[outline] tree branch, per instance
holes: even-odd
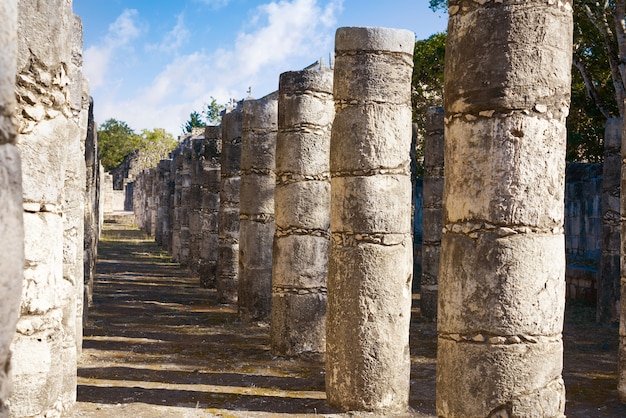
[[[587,92],[589,96],[594,102],[596,106],[600,111],[604,117],[608,119],[613,117],[612,113],[604,102],[600,97],[597,91],[589,73],[585,65],[578,57],[574,56],[573,59],[573,64],[578,70],[582,77],[586,87]]]

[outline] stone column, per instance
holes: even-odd
[[[405,411],[408,406],[410,365],[409,340],[412,270],[410,149],[411,145],[411,113],[410,90],[414,36],[411,31],[381,28],[355,28],[338,28],[335,43],[334,95],[336,114],[332,129],[330,162],[331,178],[331,241],[329,257],[326,371],[326,392],[329,403],[342,409],[392,413]]]
[[[243,102],[242,110],[243,114],[241,161],[240,228],[238,300],[239,315],[243,321],[269,321],[271,306],[272,245],[275,227],[274,222],[275,157],[277,127],[277,100],[264,98],[257,100],[247,100]]]
[[[325,332],[327,292],[326,281],[328,262],[330,215],[330,177],[329,168],[331,128],[334,115],[334,105],[332,93],[333,73],[329,69],[288,72],[281,74],[279,82],[278,115],[278,129],[276,149],[275,231],[273,253],[271,327],[271,339],[272,351],[278,355],[294,356],[306,353],[325,353]]]
[[[420,311],[422,316],[430,321],[436,321],[437,313],[438,281],[442,231],[442,207],[444,176],[444,112],[442,107],[431,107],[427,109],[425,121],[424,156],[423,195],[422,266]]]
[[[0,18],[3,22],[0,26],[0,44],[4,46],[0,59],[0,237],[0,289],[2,289],[2,301],[0,305],[0,417],[4,418],[8,417],[7,401],[11,391],[11,361],[10,345],[15,333],[16,322],[18,318],[24,269],[24,242],[21,163],[19,154],[15,146],[16,138],[16,128],[13,117],[16,106],[15,93],[17,49],[17,0],[10,0],[0,3]]]
[[[12,415],[17,417],[66,415],[76,400],[77,349],[80,317],[76,313],[83,288],[82,259],[84,178],[85,168],[75,157],[85,155],[80,145],[86,136],[87,113],[84,106],[86,99],[80,74],[79,20],[72,13],[71,2],[60,0],[41,2],[34,0],[19,0],[18,5],[18,54],[16,95],[18,99],[18,111],[16,115],[19,125],[18,145],[22,158],[25,246],[24,288],[17,330],[12,346],[14,388],[9,402]]]
[[[242,105],[238,104],[236,108],[229,111],[222,116],[222,151],[220,159],[221,170],[220,177],[220,203],[218,217],[218,245],[216,282],[217,298],[220,303],[236,303],[237,299],[239,251],[239,207],[242,122]]]
[[[90,99],[88,114],[88,128],[85,146],[86,176],[86,182],[84,220],[85,227],[84,242],[84,293],[83,300],[84,304],[83,313],[83,321],[87,320],[88,307],[92,305],[93,287],[93,283],[98,250],[98,242],[100,234],[99,214],[100,192],[99,158],[98,153],[97,130],[93,112],[93,100]]]
[[[626,246],[623,241],[626,237],[626,136],[625,127],[623,127],[621,149],[621,173],[620,196],[621,204],[620,208],[621,218],[621,233],[620,242],[621,246],[620,263],[620,282],[621,286],[619,334],[618,371],[618,395],[621,402],[626,404]]]
[[[178,257],[178,262],[183,266],[187,266],[189,262],[189,251],[190,233],[189,222],[191,187],[191,137],[184,143],[181,156],[182,160],[182,164],[180,176],[181,180],[180,207],[180,245]]]
[[[202,196],[200,208],[201,226],[201,240],[199,248],[199,254],[200,258],[199,267],[200,282],[205,287],[215,288],[216,282],[218,247],[218,221],[220,202],[220,172],[221,136],[222,130],[221,126],[207,126],[204,133],[205,138],[201,161],[202,179]]]
[[[181,241],[181,228],[182,194],[182,176],[183,158],[182,151],[179,147],[172,151],[173,159],[171,170],[172,182],[172,200],[171,204],[172,212],[171,219],[172,223],[171,236],[171,248],[170,253],[173,260],[178,262],[180,261]]]
[[[621,169],[622,163],[620,151],[622,136],[623,118],[613,118],[606,121],[604,141],[604,152],[602,194],[602,233],[600,267],[597,283],[597,297],[596,318],[597,322],[606,323],[618,323],[620,312],[620,194]]]
[[[199,270],[200,260],[200,245],[202,240],[201,209],[202,197],[205,192],[203,188],[203,180],[204,174],[202,168],[202,157],[205,139],[203,138],[191,138],[191,162],[189,216],[189,227],[190,231],[189,244],[189,267],[192,272],[197,274]]]
[[[445,82],[445,173],[442,246],[439,281],[437,381],[437,416],[442,417],[563,417],[565,405],[565,390],[562,378],[562,329],[565,297],[564,194],[566,119],[569,109],[572,31],[572,1],[554,2],[535,0],[523,2],[483,3],[450,0]]]

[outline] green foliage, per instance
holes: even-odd
[[[429,0],[429,6],[433,11],[442,10],[446,8],[447,6],[447,0]]]
[[[139,147],[138,146],[140,162],[142,168],[146,168],[155,167],[161,159],[166,158],[170,151],[172,151],[178,144],[177,140],[172,135],[161,128],[156,128],[152,130],[143,129],[141,133]]]
[[[138,148],[140,138],[125,122],[114,119],[108,119],[98,128],[98,145],[101,162],[106,172],[118,166],[126,156]]]
[[[190,114],[190,118],[182,127],[183,133],[191,133],[194,128],[201,128],[206,127],[206,122],[204,122],[200,113],[196,111],[192,111]]]
[[[211,101],[209,104],[205,104],[202,114],[204,117],[207,124],[212,125],[217,125],[221,123],[221,114],[222,110],[224,110],[226,106],[223,104],[218,104],[215,98],[211,96]]]
[[[144,129],[138,136],[125,122],[114,119],[109,119],[100,126],[98,130],[98,143],[101,161],[105,171],[110,171],[116,167],[130,154],[138,150],[141,168],[155,167],[159,160],[166,157],[168,153],[176,147],[177,142],[171,134],[160,128],[156,128],[152,130]]]
[[[443,106],[444,69],[446,33],[437,33],[427,39],[416,41],[414,51],[414,65],[412,77],[412,103],[413,121],[417,126],[417,138],[414,147],[416,165],[413,173],[419,178],[423,173],[423,136],[425,132],[425,116],[427,108],[431,106]]]
[[[585,2],[574,2],[574,45],[573,52],[575,65],[572,69],[572,85],[571,108],[567,123],[568,136],[567,161],[590,161],[595,162],[602,161],[603,155],[603,139],[605,122],[607,117],[613,117],[619,114],[609,58],[610,52],[605,43],[606,39],[589,19],[583,8]],[[588,79],[586,84],[582,76],[583,72]]]
[[[221,121],[221,112],[226,106],[223,104],[218,104],[215,98],[211,96],[211,103],[205,104],[201,112],[195,111],[191,112],[189,119],[182,127],[183,133],[191,133],[194,128],[203,128],[209,125],[218,125]]]

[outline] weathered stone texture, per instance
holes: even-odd
[[[423,211],[422,254],[422,266],[420,311],[422,316],[430,321],[436,321],[438,293],[438,283],[442,228],[442,208],[444,177],[444,112],[442,107],[430,107],[426,113],[426,133],[424,139]]]
[[[620,313],[620,249],[621,245],[620,236],[620,188],[622,159],[620,151],[621,149],[623,118],[615,118],[606,120],[604,143],[604,150],[602,204],[602,233],[600,266],[597,285],[596,321],[603,323],[618,323]]]
[[[620,282],[621,286],[619,331],[618,374],[618,385],[617,389],[619,398],[622,403],[626,403],[626,240],[624,239],[626,236],[626,133],[623,126],[622,136],[621,151],[622,165],[620,187],[620,203],[621,225],[620,262],[621,266],[620,275]]]
[[[14,360],[14,390],[9,402],[12,416],[58,416],[71,409],[76,397],[76,359],[82,333],[84,206],[86,174],[84,141],[87,133],[88,111],[88,92],[82,74],[82,28],[79,19],[72,14],[71,1],[59,0],[40,2],[33,0],[20,0],[18,4],[18,57],[16,94],[18,101],[19,147],[22,156],[25,244],[25,265],[21,312],[13,342]]]
[[[192,194],[192,201],[196,206],[192,210],[192,214],[197,215],[196,223],[192,224],[190,218],[190,229],[192,233],[190,244],[193,252],[191,258],[197,266],[197,272],[200,278],[200,283],[205,287],[215,287],[216,283],[218,244],[218,221],[220,201],[220,163],[222,144],[221,136],[222,130],[221,126],[208,126],[205,130],[201,147],[193,152],[197,160],[197,176],[194,176],[198,190],[197,195]]]
[[[326,279],[328,267],[328,255],[330,232],[330,140],[332,123],[334,116],[334,104],[332,95],[333,81],[333,72],[326,68],[319,70],[307,70],[282,73],[279,82],[278,113],[278,129],[276,149],[275,230],[273,251],[272,282],[271,336],[272,351],[279,355],[293,356],[308,353],[323,353],[325,349]]]
[[[236,303],[239,274],[239,266],[240,190],[242,126],[242,104],[238,103],[236,108],[227,110],[222,119],[222,151],[220,159],[221,170],[220,175],[220,204],[218,216],[218,247],[216,280],[217,298],[220,303]]]
[[[331,242],[329,255],[326,368],[326,392],[329,403],[342,409],[375,411],[381,413],[404,412],[408,406],[410,363],[408,342],[411,301],[412,261],[410,151],[412,135],[410,93],[414,36],[410,31],[381,28],[340,28],[336,32],[334,86],[334,94],[336,114],[332,128],[330,163],[331,177]]]
[[[20,156],[15,146],[16,128],[13,119],[15,107],[15,85],[17,54],[17,0],[11,0],[0,3],[0,18],[3,22],[0,26],[0,44],[4,45],[0,58],[0,238],[0,291],[2,298],[0,305],[0,417],[5,418],[9,416],[7,401],[11,392],[11,342],[14,336],[18,317],[24,270],[24,243],[21,166]]]
[[[88,116],[87,134],[85,144],[86,182],[84,220],[84,292],[83,301],[84,305],[83,314],[83,322],[87,320],[88,308],[92,303],[93,289],[93,283],[95,272],[95,268],[98,251],[98,243],[101,227],[99,217],[101,197],[100,192],[100,182],[99,161],[97,135],[97,129],[93,113],[93,100],[90,100]]]
[[[563,232],[566,120],[569,104],[572,28],[571,2],[546,2],[542,1],[487,3],[451,0],[446,53],[445,96],[445,173],[442,250],[439,276],[437,414],[442,417],[495,416],[563,417],[565,404],[565,390],[562,378],[562,330],[565,295],[565,253]]]
[[[245,100],[242,106],[242,128],[240,212],[238,304],[239,315],[243,321],[269,321],[271,306],[272,254],[272,245],[275,228],[274,217],[275,167],[275,156],[277,129],[277,100],[264,98],[257,100]]]

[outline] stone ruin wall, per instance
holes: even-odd
[[[0,204],[3,210],[0,216],[0,230],[9,241],[3,240],[0,259],[3,280],[2,287],[7,293],[2,304],[0,334],[0,417],[60,416],[70,410],[76,399],[77,357],[81,351],[84,310],[83,302],[92,273],[100,221],[98,196],[99,170],[87,84],[82,75],[82,26],[79,18],[73,14],[71,1],[59,0],[40,2],[33,0],[4,1],[0,7],[3,25],[0,31],[3,53],[0,63],[0,96],[2,113],[0,135]],[[13,353],[10,368],[7,357],[9,341]],[[9,398],[10,378],[14,386]]]

